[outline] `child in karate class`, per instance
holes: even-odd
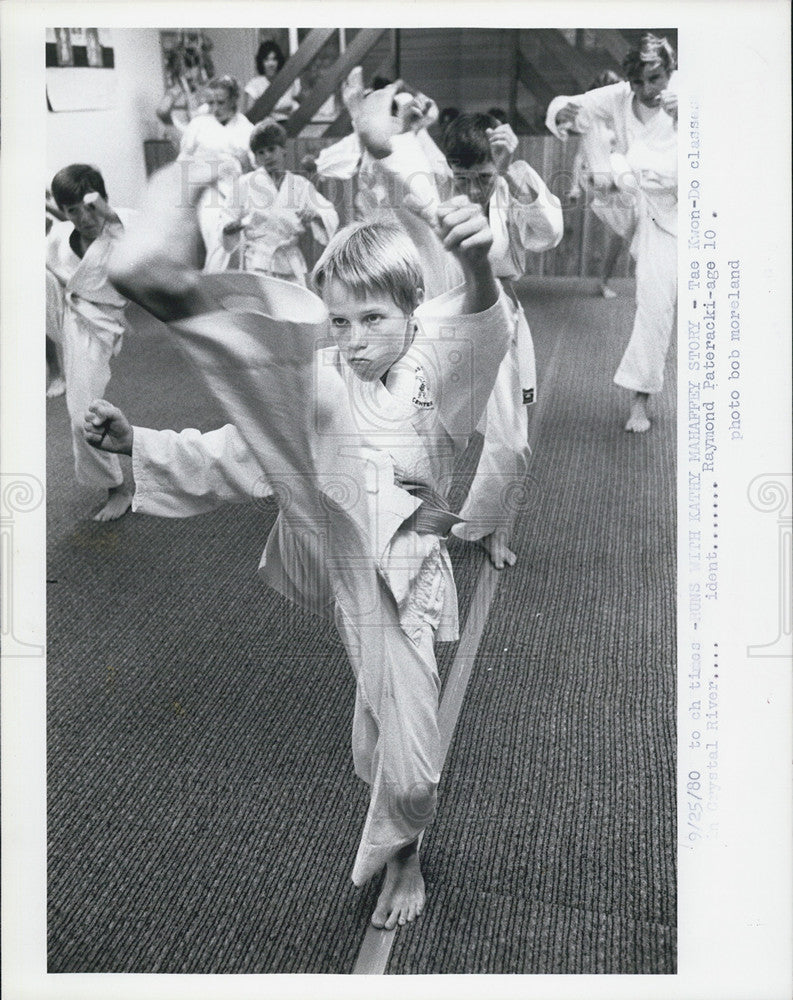
[[[334,619],[356,676],[352,753],[356,772],[370,787],[370,803],[351,878],[360,886],[385,867],[385,877],[371,923],[387,930],[414,920],[425,906],[425,888],[419,860],[419,841],[435,810],[442,755],[437,717],[440,686],[433,643],[458,638],[457,600],[445,538],[456,519],[446,501],[457,455],[466,447],[489,398],[511,334],[513,318],[487,258],[493,237],[481,208],[462,195],[435,206],[433,247],[455,258],[464,284],[432,301],[426,301],[421,255],[410,235],[393,218],[353,224],[334,235],[314,271],[314,283],[322,298],[295,284],[252,273],[198,274],[194,261],[199,238],[195,210],[179,199],[179,178],[166,170],[153,180],[144,224],[119,248],[112,274],[117,286],[168,323],[230,422],[212,433],[156,431],[132,426],[124,414],[105,400],[94,400],[84,418],[85,439],[100,451],[131,454],[136,484],[134,510],[164,516],[191,516],[228,502],[250,502],[269,491],[279,500],[279,517],[269,536],[260,571],[268,583],[304,607]],[[375,137],[383,169],[389,169],[392,94],[375,93],[362,111],[360,133],[365,143]],[[339,483],[349,486],[347,500],[340,498]]]
[[[256,170],[239,178],[233,204],[229,211],[233,218],[223,226],[223,247],[231,253],[237,252],[241,270],[255,271],[306,285],[307,266],[298,242],[308,228],[319,245],[326,245],[338,227],[338,216],[334,207],[306,178],[285,169],[286,149],[286,130],[273,119],[264,119],[254,128],[250,138],[250,148],[256,163]]]
[[[88,164],[72,164],[57,172],[51,183],[52,196],[66,219],[52,223],[46,243],[46,337],[62,349],[66,402],[71,424],[76,479],[83,485],[97,487],[107,491],[106,501],[93,519],[101,521],[112,520],[123,515],[130,507],[131,495],[124,485],[120,463],[116,457],[90,448],[83,439],[82,426],[86,406],[105,390],[111,375],[110,360],[120,352],[125,327],[124,311],[127,301],[108,280],[108,260],[114,246],[123,234],[133,214],[125,210],[111,208],[101,173]]]
[[[443,148],[454,176],[455,191],[465,194],[487,212],[493,237],[490,261],[507,294],[512,309],[513,333],[483,420],[484,442],[477,469],[454,533],[467,540],[478,540],[498,570],[515,563],[517,555],[508,547],[513,508],[528,467],[529,456],[527,406],[536,400],[536,375],[533,343],[526,316],[512,285],[527,271],[527,253],[547,250],[557,246],[563,236],[563,220],[560,202],[549,190],[540,176],[526,161],[513,159],[519,141],[512,129],[489,114],[464,114],[455,118],[444,131]]]
[[[622,209],[617,219],[606,219],[616,231],[631,234],[630,252],[636,261],[636,309],[633,331],[613,381],[631,392],[631,408],[625,431],[644,434],[650,429],[649,398],[662,391],[667,355],[675,325],[677,305],[677,236],[678,184],[677,144],[678,110],[676,55],[666,38],[648,34],[626,54],[622,65],[627,80],[574,96],[559,95],[548,105],[546,127],[563,141],[570,132],[584,133],[605,125],[614,137],[614,149],[598,147],[597,132],[588,149],[591,161],[599,156],[604,166],[597,172],[612,178],[622,197]],[[629,223],[623,223],[627,205]]]

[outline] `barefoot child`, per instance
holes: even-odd
[[[548,250],[559,244],[563,233],[563,219],[560,204],[528,162],[513,159],[518,140],[511,128],[488,114],[461,114],[449,124],[443,135],[443,149],[454,175],[455,190],[465,193],[487,211],[494,238],[489,260],[512,302],[514,332],[486,410],[483,449],[471,488],[460,514],[464,522],[456,526],[453,533],[468,540],[480,540],[497,570],[514,564],[516,556],[508,547],[510,499],[526,474],[529,456],[527,418],[524,406],[535,401],[534,349],[528,324],[512,283],[525,274],[527,253]]]
[[[240,269],[267,274],[306,285],[307,268],[299,246],[299,240],[309,226],[316,242],[326,245],[338,227],[338,216],[332,204],[318,192],[306,178],[285,169],[286,130],[273,119],[264,119],[251,132],[250,147],[258,169],[239,178],[233,206],[228,212],[234,216],[223,228],[224,248],[232,254],[236,248],[240,255]]]
[[[110,378],[110,359],[119,353],[125,328],[124,311],[127,301],[107,280],[108,259],[114,245],[122,235],[131,213],[110,208],[103,179],[99,171],[89,165],[73,164],[56,173],[51,185],[52,196],[67,220],[54,222],[47,237],[46,259],[47,275],[47,337],[62,347],[66,400],[71,423],[76,478],[82,484],[107,489],[107,501],[94,518],[101,521],[118,518],[130,508],[131,496],[124,486],[120,463],[115,456],[101,453],[86,444],[82,431],[84,412],[90,401],[103,393]]]
[[[456,455],[464,448],[488,397],[509,336],[509,318],[487,260],[491,235],[480,209],[461,197],[439,206],[438,231],[458,260],[466,281],[462,290],[425,304],[419,253],[404,231],[392,222],[354,224],[334,236],[314,272],[323,301],[299,286],[246,272],[197,276],[194,261],[198,241],[195,214],[179,203],[179,179],[162,171],[153,184],[148,228],[131,237],[116,259],[114,281],[168,323],[206,381],[231,423],[209,434],[133,429],[120,411],[102,400],[94,402],[85,416],[85,438],[101,450],[131,454],[136,481],[135,510],[166,516],[187,516],[209,510],[225,501],[244,502],[271,491],[279,501],[279,517],[269,537],[261,568],[267,582],[302,606],[334,618],[357,679],[352,748],[356,773],[370,785],[370,804],[352,876],[360,886],[385,866],[387,875],[371,921],[389,929],[417,918],[425,904],[417,841],[434,813],[440,764],[437,716],[439,682],[432,641],[457,638],[456,594],[444,538],[455,519],[445,500]]]
[[[632,406],[625,430],[640,434],[651,428],[647,408],[649,396],[662,390],[665,362],[674,326],[677,295],[677,96],[674,88],[675,54],[666,39],[647,34],[640,45],[628,52],[622,65],[628,80],[573,97],[559,96],[550,103],[545,124],[553,134],[563,139],[571,128],[581,130],[581,117],[592,122],[605,122],[616,137],[616,152],[611,154],[610,166],[616,185],[634,202],[636,222],[630,250],[636,261],[636,311],[632,334],[613,381],[632,391]]]

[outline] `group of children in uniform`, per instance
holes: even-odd
[[[353,750],[356,773],[370,785],[370,803],[352,878],[361,885],[385,866],[386,878],[371,922],[387,930],[415,919],[425,904],[418,843],[434,811],[439,778],[438,679],[433,642],[457,639],[457,601],[446,543],[450,532],[482,540],[495,567],[513,564],[503,500],[525,474],[528,452],[525,404],[535,399],[534,359],[528,325],[511,283],[525,271],[525,254],[557,245],[563,233],[561,206],[529,164],[512,160],[518,142],[510,127],[486,115],[460,115],[443,134],[444,158],[427,156],[427,144],[418,137],[427,114],[426,99],[395,84],[355,98],[354,128],[379,192],[370,216],[337,232],[332,210],[302,184],[284,210],[314,225],[328,243],[311,276],[318,297],[305,286],[302,257],[273,248],[265,216],[284,186],[283,130],[271,121],[252,131],[251,147],[258,163],[222,232],[227,253],[236,252],[243,267],[233,272],[199,271],[194,249],[203,244],[202,208],[218,193],[218,172],[193,170],[187,187],[180,162],[154,176],[138,219],[128,225],[109,206],[101,179],[72,166],[70,186],[53,183],[53,196],[75,225],[50,240],[52,261],[67,259],[53,275],[63,283],[64,353],[75,359],[94,350],[90,379],[65,366],[78,476],[85,477],[90,454],[104,471],[110,495],[103,516],[117,516],[120,506],[163,516],[191,516],[226,502],[247,502],[270,491],[280,506],[260,567],[268,583],[307,609],[334,619],[356,676]],[[101,398],[122,332],[114,326],[129,298],[165,322],[226,414],[228,424],[211,433],[158,431],[132,426],[123,413]],[[482,457],[461,515],[452,514],[447,498],[457,460],[478,428],[485,435]],[[116,453],[131,455],[136,492],[113,505],[121,489]],[[242,232],[242,246],[229,245]]]

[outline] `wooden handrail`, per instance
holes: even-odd
[[[337,29],[329,28],[315,28],[310,31],[297,50],[287,61],[268,88],[247,112],[247,116],[251,122],[255,124],[267,116],[313,59],[323,46]]]
[[[536,99],[540,105],[547,106],[557,94],[556,90],[551,86],[541,72],[519,51],[517,55],[516,77],[523,85]]]

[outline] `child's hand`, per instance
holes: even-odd
[[[666,90],[661,93],[661,106],[666,113],[677,123],[678,119],[678,97],[677,93]]]
[[[245,227],[247,223],[244,219],[238,219],[240,220],[230,221],[224,225],[222,231],[224,235],[233,235],[242,231]]]
[[[363,83],[363,74],[362,67],[356,66],[350,72],[342,85],[341,92],[342,102],[350,114],[351,118],[355,119],[365,95],[365,91]]]
[[[439,235],[445,247],[461,259],[461,263],[476,265],[486,261],[493,239],[489,225],[481,207],[475,204],[465,195],[459,195],[441,204],[438,208]]]
[[[101,222],[115,222],[119,221],[118,216],[105,199],[98,192],[92,191],[85,194],[82,200],[87,209]]]
[[[488,138],[493,161],[499,174],[505,173],[519,144],[517,137],[509,124],[502,124],[497,127],[485,130]]]
[[[400,89],[395,96],[392,111],[398,124],[397,131],[402,132],[412,131],[416,132],[423,128],[429,127],[437,118],[439,114],[436,103],[422,93],[400,82]]]
[[[465,276],[465,287],[463,309],[465,313],[474,314],[487,310],[495,304],[499,296],[499,289],[488,259],[488,253],[492,244],[492,234],[487,220],[481,207],[473,203],[464,195],[459,195],[439,205],[438,212],[439,232],[445,247],[457,257]]]
[[[565,136],[571,133],[578,134],[576,128],[576,121],[581,106],[573,102],[569,102],[557,112],[555,122],[558,130]]]
[[[98,449],[109,452],[131,455],[133,443],[133,430],[128,420],[121,410],[104,400],[99,399],[91,403],[84,417],[83,432],[87,443]]]
[[[317,161],[315,157],[310,154],[306,154],[301,158],[299,166],[300,172],[307,176],[310,176],[315,174],[317,170]]]
[[[392,152],[391,137],[401,131],[401,124],[392,114],[392,105],[402,82],[398,82],[369,93],[359,104],[357,114],[354,118],[355,128],[365,148],[376,159],[383,159]]]

